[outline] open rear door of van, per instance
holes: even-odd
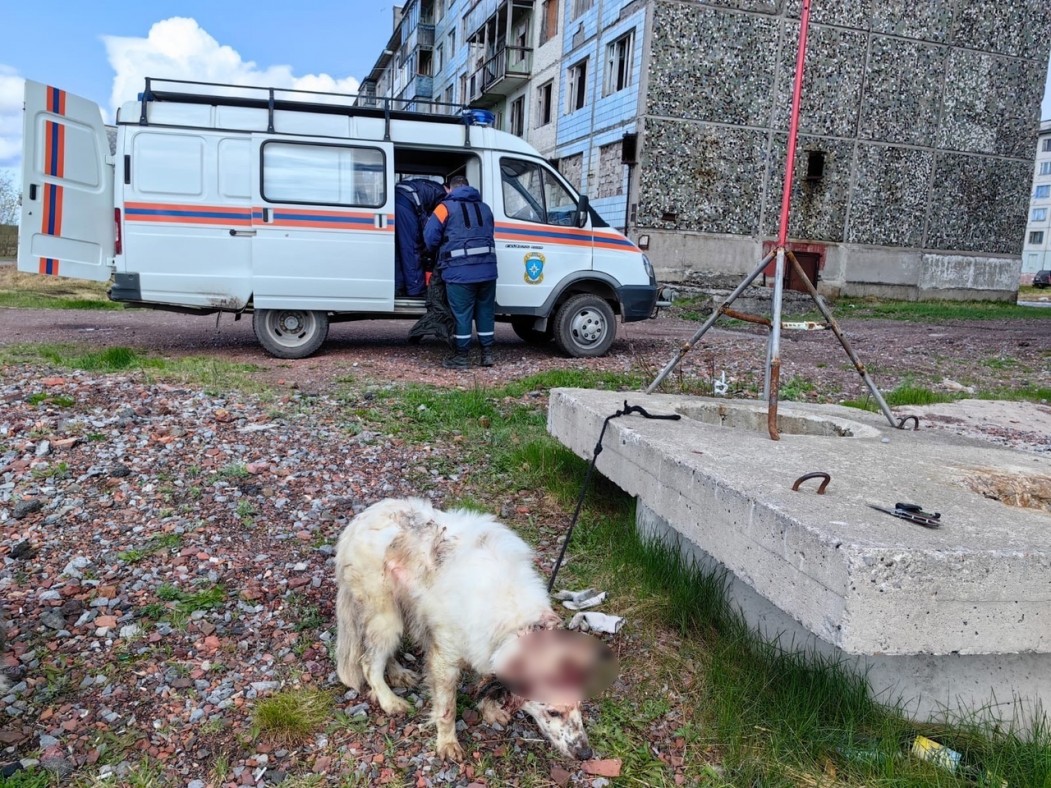
[[[51,86],[27,80],[25,84],[25,96],[22,203],[17,267],[19,271],[105,282],[110,278],[115,236],[113,166],[106,161],[110,152],[106,129],[99,105]]]

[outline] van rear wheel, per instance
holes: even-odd
[[[253,311],[253,329],[260,344],[273,356],[285,359],[295,359],[308,357],[318,350],[327,337],[329,322],[327,313],[319,311],[278,309],[273,310],[264,309]]]
[[[511,326],[517,336],[528,344],[536,346],[544,346],[552,340],[554,333],[551,327],[545,330],[539,330],[534,328],[535,318],[527,316],[516,316],[511,318]]]
[[[597,357],[606,353],[614,341],[616,332],[615,315],[610,305],[601,297],[591,294],[578,294],[568,299],[559,309],[555,318],[554,335],[557,344],[567,354],[573,357]]]

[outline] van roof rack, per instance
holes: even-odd
[[[268,109],[268,132],[274,133],[274,111],[281,110],[352,116],[383,118],[385,122],[384,140],[390,140],[390,120],[421,120],[465,126],[469,146],[469,128],[473,125],[491,125],[495,117],[488,111],[463,105],[424,99],[397,99],[366,94],[339,93],[290,88],[282,88],[145,77],[145,90],[137,96],[141,106],[139,125],[149,126],[147,107],[149,102],[167,102],[261,108]],[[427,106],[430,111],[407,107]],[[179,86],[168,89],[164,85]]]

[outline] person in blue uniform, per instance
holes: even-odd
[[[396,248],[395,297],[423,297],[426,292],[426,287],[422,254],[424,250],[422,230],[428,218],[447,193],[447,189],[441,184],[431,180],[421,178],[400,181],[395,188],[395,244]]]
[[[455,319],[455,353],[443,361],[443,367],[454,369],[467,369],[470,365],[469,352],[472,341],[472,324],[477,333],[481,366],[493,366],[493,355],[497,264],[493,212],[464,176],[454,176],[448,181],[449,193],[435,209],[424,228],[424,244],[429,253],[436,254],[435,265],[446,285],[448,302]]]

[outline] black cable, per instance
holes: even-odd
[[[637,413],[647,419],[662,420],[678,420],[682,417],[678,414],[664,415],[652,415],[640,406],[629,406],[625,399],[624,408],[617,411],[605,419],[576,503],[576,508],[557,560],[553,568],[547,591],[551,593],[558,572],[562,563],[572,534],[578,520],[588,487],[598,456],[602,450],[602,443],[607,428],[611,420],[623,416]]]

